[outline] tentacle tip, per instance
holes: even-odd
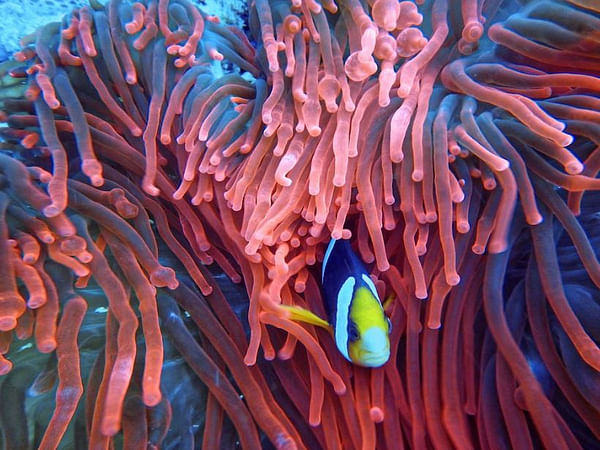
[[[397,96],[400,98],[405,98],[409,95],[412,88],[412,85],[402,84],[397,90]]]
[[[40,353],[42,353],[47,354],[52,352],[56,349],[57,343],[55,339],[51,338],[52,339],[47,339],[43,340],[40,342],[38,342],[37,347]]]
[[[401,151],[399,152],[392,151],[390,155],[390,159],[392,162],[397,164],[402,162],[404,157],[404,155]]]
[[[289,178],[285,177],[281,177],[276,180],[278,184],[284,187],[288,187],[292,185],[292,180]]]
[[[426,289],[417,289],[415,292],[415,297],[421,300],[426,300],[428,297],[428,293]]]
[[[321,133],[321,129],[320,127],[315,125],[315,126],[306,127],[308,128],[308,132],[311,137],[318,137]]]
[[[472,252],[478,255],[482,255],[485,251],[485,246],[484,246],[480,244],[474,244],[472,247]]]
[[[458,223],[457,224],[457,231],[462,234],[463,234],[467,233],[470,229],[470,224],[466,222],[460,222]]]
[[[0,318],[0,331],[9,331],[13,329],[17,326],[17,320],[13,317],[2,317],[4,318]]]
[[[146,393],[143,394],[143,404],[149,407],[153,407],[159,404],[162,398],[160,391],[156,392]]]
[[[441,328],[441,324],[440,320],[436,318],[437,319],[430,319],[427,323],[428,328],[431,329],[437,329]]]
[[[286,434],[280,433],[276,436],[275,441],[275,445],[278,450],[297,450],[297,446],[293,439],[288,435]]]
[[[384,272],[388,270],[389,270],[390,266],[389,262],[386,260],[378,262],[377,267],[380,272]]]
[[[537,225],[543,222],[543,216],[540,214],[536,212],[536,213],[531,214],[530,217],[527,217],[527,223],[530,225]]]
[[[56,205],[52,204],[45,207],[42,212],[43,212],[44,216],[50,218],[58,216],[64,209],[65,208],[62,209]]]
[[[320,417],[318,418],[313,418],[309,419],[309,425],[312,427],[318,427],[321,423],[321,419]]]
[[[561,139],[560,140],[559,144],[563,146],[563,147],[567,147],[572,144],[574,139],[572,135],[562,133],[564,137]],[[565,124],[562,124],[564,129]]]
[[[460,282],[460,276],[456,273],[446,274],[446,282],[451,286],[455,286],[459,284]]]
[[[565,167],[566,172],[571,175],[575,175],[579,174],[583,171],[583,167],[584,168],[582,163],[578,161],[574,161],[567,163]]]
[[[5,361],[0,361],[0,376],[8,374],[12,369],[13,365],[12,362],[11,362],[7,360],[3,360]]]
[[[482,37],[484,29],[482,24],[476,20],[465,25],[464,30],[463,28],[462,36],[467,42],[472,43],[476,42]]]
[[[125,78],[127,84],[131,85],[135,85],[137,82],[137,75],[135,74],[127,74]]]
[[[375,423],[379,423],[383,422],[384,418],[384,413],[382,409],[378,407],[371,407],[369,412],[371,420]]]
[[[496,254],[504,252],[507,249],[508,245],[505,239],[503,239],[496,242],[491,242],[488,246],[488,250],[490,254]]]
[[[208,285],[207,285],[200,287],[200,289],[201,293],[205,296],[211,295],[213,293],[213,289],[212,286]]]
[[[437,213],[435,212],[429,212],[425,215],[425,219],[426,223],[435,223],[437,220]]]
[[[331,237],[336,240],[342,238],[342,230],[333,230],[331,233]]]
[[[107,436],[113,436],[119,432],[120,428],[119,424],[112,415],[108,415],[103,421],[101,427],[101,431],[102,435]]]
[[[46,303],[47,299],[45,297],[41,296],[32,296],[28,299],[27,306],[28,308],[32,309],[36,309],[42,306]]]
[[[340,381],[340,383],[335,386],[334,387],[334,391],[335,391],[337,395],[343,395],[346,393],[347,389],[344,383]]]
[[[144,182],[142,185],[142,189],[148,194],[155,197],[159,195],[160,194],[160,190],[150,182]]]
[[[333,181],[334,186],[337,187],[342,187],[344,186],[346,181],[346,177],[341,175],[335,175]]]
[[[58,109],[61,105],[61,103],[56,99],[49,99],[47,100],[46,101],[47,105],[53,110],[54,110]]]
[[[326,109],[328,113],[333,114],[337,112],[339,108],[336,102],[334,101],[327,101],[326,104]]]
[[[95,187],[99,187],[103,185],[104,184],[104,180],[102,176],[103,175],[96,174],[98,175],[91,175],[90,178],[91,184]]]
[[[424,175],[423,171],[419,169],[415,169],[414,171],[413,169],[412,175],[411,177],[414,182],[419,182],[423,180]]]

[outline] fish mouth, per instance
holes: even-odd
[[[361,358],[361,365],[365,367],[379,367],[384,365],[389,359],[389,352],[386,353],[366,355]]]

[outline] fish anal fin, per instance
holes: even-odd
[[[330,330],[330,326],[328,322],[318,316],[309,310],[296,306],[284,305],[280,305],[280,308],[284,310],[288,314],[288,318],[292,320],[306,323],[321,327],[325,329]]]

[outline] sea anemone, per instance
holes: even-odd
[[[0,94],[3,146],[0,156],[0,332],[0,423],[6,448],[71,446],[108,447],[218,448],[225,446],[295,448],[592,448],[600,436],[598,294],[600,267],[595,253],[597,196],[600,165],[600,6],[596,0],[510,2],[465,0],[402,1],[256,0],[249,5],[248,32],[228,26],[184,0],[152,0],[133,3],[111,0],[105,6],[95,0],[25,38],[10,73],[27,87],[22,98]],[[390,362],[376,370],[353,366],[340,355],[327,331],[293,321],[284,305],[300,306],[326,318],[319,283],[319,266],[331,238],[349,239],[368,266],[392,324]]]

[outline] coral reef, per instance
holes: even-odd
[[[24,39],[9,74],[23,82],[24,96],[0,95],[3,147],[0,157],[0,388],[0,423],[6,448],[73,446],[140,448],[217,448],[238,443],[251,450],[269,442],[277,448],[590,448],[598,444],[600,351],[598,345],[600,268],[595,251],[600,162],[600,8],[595,0],[533,1],[521,5],[495,0],[372,1],[258,0],[250,4],[248,36],[183,0],[135,2],[112,0],[105,5],[94,1]],[[372,370],[350,365],[337,351],[328,332],[292,321],[283,305],[301,306],[325,318],[318,279],[324,249],[331,238],[349,239],[369,268],[392,323],[390,363]],[[28,396],[55,396],[50,414],[32,414]],[[49,355],[39,377],[27,369],[33,357],[22,341]],[[236,283],[242,283],[248,295],[239,303]]]

